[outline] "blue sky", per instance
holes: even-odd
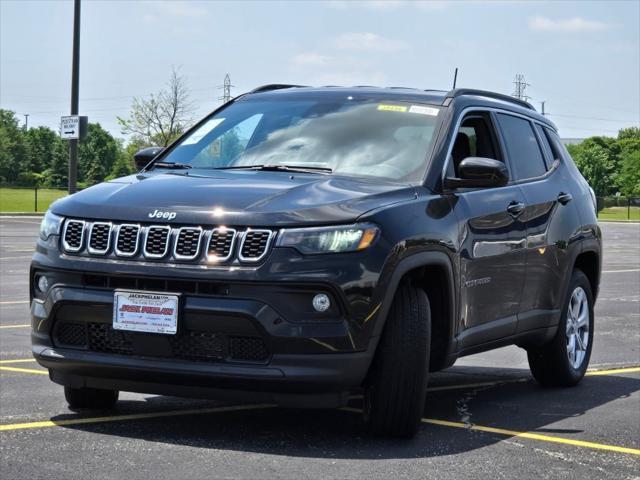
[[[217,106],[224,74],[230,73],[236,95],[265,83],[403,86],[447,89],[451,84],[454,67],[460,68],[458,85],[512,93],[515,74],[522,73],[530,85],[526,92],[538,110],[541,99],[564,137],[614,136],[619,128],[640,124],[640,1],[531,2],[521,1],[300,1],[278,2],[168,1],[146,2],[83,0],[82,11],[80,111],[122,138],[115,116],[126,116],[133,96],[144,96],[163,88],[174,65],[186,79],[199,117]],[[69,113],[73,3],[69,1],[0,0],[0,107],[30,114],[29,125],[47,125],[56,129],[60,115]]]

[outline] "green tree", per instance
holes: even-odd
[[[614,179],[616,175],[615,166],[615,162],[611,160],[610,152],[605,144],[599,141],[589,141],[593,139],[588,139],[581,143],[576,145],[569,145],[568,149],[576,165],[586,179],[594,190],[597,196],[605,196],[615,193],[615,186]]]
[[[89,123],[88,130],[86,138],[79,143],[78,152],[78,163],[79,167],[78,178],[80,182],[87,186],[102,182],[113,167],[118,157],[120,146],[117,140],[112,137],[110,133],[102,128],[99,123]]]
[[[18,127],[18,121],[13,112],[8,110],[0,109],[0,181],[11,183],[17,182],[22,172],[28,171],[28,166],[26,165],[27,155],[27,150],[24,137],[24,131]]]
[[[627,196],[640,196],[640,128],[636,127],[624,129],[619,132],[617,142],[619,147],[618,162],[617,186],[622,195]]]
[[[42,177],[42,186],[53,188],[66,188],[68,184],[68,161],[69,155],[67,142],[58,138],[52,153],[48,168],[43,171]]]
[[[40,127],[32,128],[25,132],[26,145],[27,149],[27,158],[25,164],[25,170],[34,173],[40,173],[48,167],[53,156],[58,143],[63,142],[54,131],[47,127],[39,126]]]
[[[118,157],[115,162],[107,179],[113,179],[129,175],[135,172],[135,168],[133,158],[133,156],[139,149],[138,145],[134,143],[130,143],[127,147],[121,147],[119,151]]]

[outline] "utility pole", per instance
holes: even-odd
[[[225,103],[229,102],[232,98],[231,93],[231,88],[234,87],[231,83],[230,77],[228,73],[225,76],[223,86],[219,86],[218,88],[223,90],[223,95],[220,97],[218,99]]]
[[[24,114],[25,120],[24,127],[25,131],[28,130],[28,120],[29,114]]]
[[[525,82],[525,78],[523,74],[517,74],[514,80],[515,89],[512,95],[520,100],[528,101],[530,97],[525,94],[526,87],[531,85]]]
[[[80,37],[80,21],[81,7],[80,0],[74,0],[73,46],[72,69],[71,96],[71,116],[78,115],[79,93],[79,71]],[[69,139],[69,159],[68,182],[68,193],[71,194],[75,193],[77,189],[77,165],[78,139]]]

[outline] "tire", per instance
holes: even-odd
[[[528,360],[532,374],[541,385],[547,387],[565,387],[577,385],[584,376],[588,366],[593,345],[594,317],[593,309],[594,305],[593,296],[589,280],[581,270],[575,269],[572,274],[568,291],[561,312],[561,317],[556,335],[549,343],[539,347],[527,349]],[[570,320],[575,316],[579,317],[577,322]],[[570,352],[573,343],[574,354]],[[581,295],[585,295],[583,303]],[[585,341],[584,333],[586,333],[586,346]]]
[[[418,429],[424,408],[429,367],[430,333],[430,308],[428,298],[424,291],[408,285],[402,285],[395,294],[380,341],[365,383],[363,418],[366,427],[370,434],[398,437],[412,437]]]
[[[78,388],[64,387],[64,392],[67,403],[71,409],[110,409],[114,407],[118,399],[119,393],[118,391],[87,388]]]

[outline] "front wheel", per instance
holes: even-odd
[[[589,363],[593,342],[594,318],[593,310],[594,304],[590,282],[584,273],[576,268],[573,273],[556,335],[549,343],[540,347],[528,349],[528,359],[531,371],[535,379],[543,386],[573,386],[580,382],[584,376]]]
[[[414,435],[419,427],[424,408],[429,367],[430,335],[430,308],[427,295],[423,290],[405,284],[397,291],[389,312],[381,339],[365,383],[363,414],[366,427],[371,434],[410,437]]]

